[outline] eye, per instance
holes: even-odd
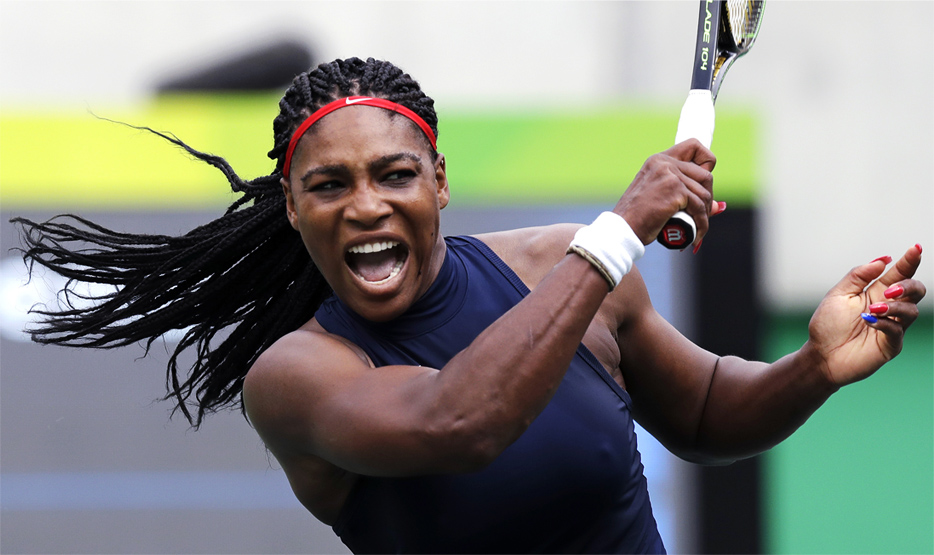
[[[335,180],[326,181],[310,185],[306,190],[317,193],[327,193],[334,192],[341,189],[344,185],[340,182]]]
[[[382,181],[392,184],[403,184],[408,182],[414,178],[417,174],[415,171],[408,169],[398,169],[387,172]]]

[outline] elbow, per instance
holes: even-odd
[[[527,426],[505,425],[494,425],[484,418],[472,418],[457,416],[430,427],[428,434],[431,438],[432,448],[438,455],[442,472],[461,473],[469,473],[483,470],[500,456],[505,449],[515,441]]]
[[[744,457],[733,457],[709,452],[693,451],[686,451],[682,452],[675,452],[674,454],[683,460],[695,464],[705,466],[727,466],[742,459]]]
[[[756,456],[767,449],[758,445],[754,445],[744,442],[739,442],[716,444],[703,441],[699,438],[692,446],[677,450],[671,449],[674,454],[684,460],[696,464],[707,466],[724,466]]]
[[[712,441],[698,431],[693,434],[682,434],[678,435],[668,434],[655,436],[664,446],[667,450],[680,459],[693,464],[708,466],[724,466],[755,455],[759,453],[744,450],[737,444],[723,443]]]
[[[453,473],[469,473],[478,472],[489,466],[504,450],[491,442],[486,443],[482,442],[475,442],[461,447],[461,448],[451,452],[451,456],[446,457],[446,462],[445,466]]]
[[[711,449],[706,449],[696,443],[686,442],[674,442],[669,439],[662,442],[666,449],[675,456],[684,461],[694,464],[709,466],[717,466],[728,465],[739,459],[727,456],[722,453],[718,453]]]

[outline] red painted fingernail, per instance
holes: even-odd
[[[719,212],[717,213],[721,213],[724,212],[727,208],[727,203],[723,201],[718,201],[719,208]]]
[[[891,256],[884,256],[874,259],[869,263],[873,263],[877,261],[883,261],[886,265],[890,263],[891,263],[892,260]]]
[[[702,238],[694,248],[692,252],[692,254],[697,254],[702,244],[703,240]]]
[[[876,303],[869,306],[869,312],[873,314],[879,314],[884,313],[888,311],[888,305],[885,303]]]
[[[895,298],[901,296],[904,292],[904,288],[900,285],[893,285],[884,291],[884,296],[889,299]]]
[[[922,246],[919,244],[915,244],[915,246],[918,250],[920,254],[921,253],[923,252]]]

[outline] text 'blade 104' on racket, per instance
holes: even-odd
[[[679,143],[691,138],[697,138],[707,149],[711,145],[715,124],[714,104],[726,72],[735,61],[750,50],[759,32],[765,0],[701,0],[695,53],[690,92],[681,112],[675,142]],[[676,213],[663,227],[657,238],[658,242],[670,249],[683,249],[694,241],[696,234],[696,226],[691,216],[682,210]]]

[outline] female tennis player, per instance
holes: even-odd
[[[633,428],[634,418],[678,456],[703,463],[723,463],[760,453],[786,438],[839,387],[869,376],[900,351],[906,328],[915,320],[926,287],[912,278],[921,260],[921,246],[912,246],[897,262],[886,256],[853,268],[823,299],[811,321],[807,344],[771,365],[707,352],[687,340],[655,312],[634,263],[673,213],[684,208],[698,223],[698,242],[724,205],[712,199],[714,155],[693,139],[649,158],[616,205],[587,226],[562,225],[450,238],[439,235],[441,212],[450,199],[445,156],[437,150],[437,120],[432,101],[407,74],[386,61],[338,60],[298,76],[281,101],[275,122],[274,173],[252,181],[241,180],[222,158],[198,152],[173,137],[165,137],[222,170],[241,197],[221,218],[180,237],[122,235],[81,219],[40,224],[23,220],[28,259],[80,280],[116,284],[119,290],[89,310],[50,311],[35,340],[79,346],[117,346],[191,326],[175,354],[194,347],[198,360],[184,373],[173,356],[168,369],[169,396],[196,426],[207,413],[229,405],[239,406],[282,466],[298,499],[356,552],[664,552],[651,509]]]

